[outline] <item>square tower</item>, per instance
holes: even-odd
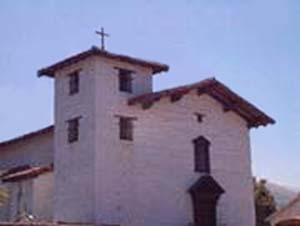
[[[54,221],[87,223],[104,222],[111,219],[107,219],[107,209],[103,205],[110,206],[101,198],[115,195],[112,188],[107,187],[118,173],[117,159],[114,135],[110,133],[119,121],[127,104],[128,98],[152,92],[152,75],[168,70],[168,66],[166,65],[134,58],[127,56],[114,54],[95,47],[91,49],[66,59],[46,68],[39,70],[38,76],[48,76],[55,79],[55,104],[54,165],[55,182],[54,201]],[[111,218],[117,218],[113,212]]]

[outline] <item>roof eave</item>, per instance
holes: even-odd
[[[144,67],[148,67],[152,69],[152,74],[158,74],[156,73],[166,72],[170,69],[168,65],[135,58],[128,56],[116,54],[101,50],[94,46],[92,48],[88,50],[67,58],[52,65],[48,67],[38,70],[37,75],[39,77],[43,76],[54,77],[56,71],[85,59],[88,57],[93,56],[97,56],[106,57],[110,59],[118,60],[122,62],[126,62],[127,63],[140,65]]]
[[[4,141],[0,142],[0,152],[2,147],[3,148],[4,148],[9,145],[18,143],[19,142],[33,138],[37,136],[49,133],[52,133],[54,130],[54,125],[53,125],[46,127],[39,130],[24,134],[20,136]]]
[[[192,90],[198,89],[198,95],[205,94],[210,96],[222,104],[224,111],[233,111],[241,117],[247,122],[249,128],[256,128],[260,126],[265,126],[269,124],[274,124],[275,120],[270,117],[253,105],[232,91],[227,87],[223,84],[218,81],[214,78],[209,78],[195,84],[174,88],[153,93],[146,94],[136,97],[134,97],[128,101],[128,105],[142,104],[143,108],[147,109],[152,106],[154,102],[159,100],[164,97],[175,95],[179,95],[180,96],[184,95]]]

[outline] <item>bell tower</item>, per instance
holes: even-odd
[[[54,119],[55,123],[54,146],[54,170],[55,180],[54,203],[54,222],[83,223],[119,223],[119,209],[120,192],[116,187],[121,174],[118,160],[122,149],[133,148],[132,142],[121,142],[119,128],[120,116],[131,116],[126,101],[131,97],[152,92],[152,75],[168,70],[168,66],[166,65],[112,53],[104,50],[104,44],[101,48],[95,47],[65,59],[38,71],[38,76],[47,76],[55,80]]]

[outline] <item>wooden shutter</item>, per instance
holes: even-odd
[[[124,117],[120,117],[120,139],[125,140],[133,140],[133,122],[132,118]]]
[[[70,74],[69,75],[69,94],[72,95],[79,92],[79,74],[77,70],[76,72],[74,72]]]
[[[210,144],[208,140],[203,137],[200,137],[194,140],[194,145],[195,171],[197,172],[206,173],[210,173],[210,165],[209,148]]]
[[[127,70],[121,69],[119,69],[119,90],[125,92],[132,93],[132,72]]]
[[[79,138],[79,118],[75,118],[68,121],[68,142],[71,143],[72,143],[78,140]]]

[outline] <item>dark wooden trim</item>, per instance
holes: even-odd
[[[118,114],[113,115],[117,118],[127,118],[133,120],[138,120],[138,117],[134,116],[123,115],[119,114]]]
[[[147,109],[151,108],[154,103],[154,101],[145,101],[143,102],[142,103],[142,108],[143,110],[147,110]]]
[[[176,102],[180,100],[183,96],[183,94],[172,94],[170,97],[170,101],[172,102]]]
[[[128,69],[124,67],[115,67],[117,66],[113,67],[116,71],[117,69],[119,73],[119,70],[123,70],[128,72],[132,74],[135,74],[136,72],[136,71]]]
[[[83,118],[83,116],[74,116],[76,117],[71,117],[71,118],[64,121],[67,123],[73,120],[78,119],[79,120]]]
[[[169,70],[169,66],[168,65],[150,61],[140,59],[124,55],[116,54],[106,51],[104,51],[95,46],[94,46],[88,50],[72,56],[65,59],[45,68],[40,69],[37,73],[39,77],[41,76],[45,76],[54,77],[57,71],[69,66],[75,64],[92,56],[98,56],[113,60],[120,61],[118,62],[123,62],[135,65],[138,65],[142,67],[147,67],[152,69],[152,74],[154,74]]]
[[[189,192],[191,196],[193,206],[194,226],[217,226],[217,207],[218,201],[221,195],[225,192],[223,188],[209,175],[204,176],[200,177],[196,183],[190,187]]]
[[[181,95],[184,95],[189,92],[193,90],[197,90],[197,95],[206,94],[210,96],[222,105],[224,112],[232,110],[234,112],[246,121],[250,127],[256,127],[261,125],[265,126],[268,124],[274,124],[276,120],[274,120],[263,112],[231,90],[223,84],[213,78],[210,78],[194,84],[179,87],[175,88],[152,93],[144,94],[139,96],[133,97],[128,100],[128,105],[133,105],[142,103],[150,101],[152,102],[157,101],[164,97],[168,97],[172,100],[177,101]],[[148,103],[144,105],[150,105]]]

